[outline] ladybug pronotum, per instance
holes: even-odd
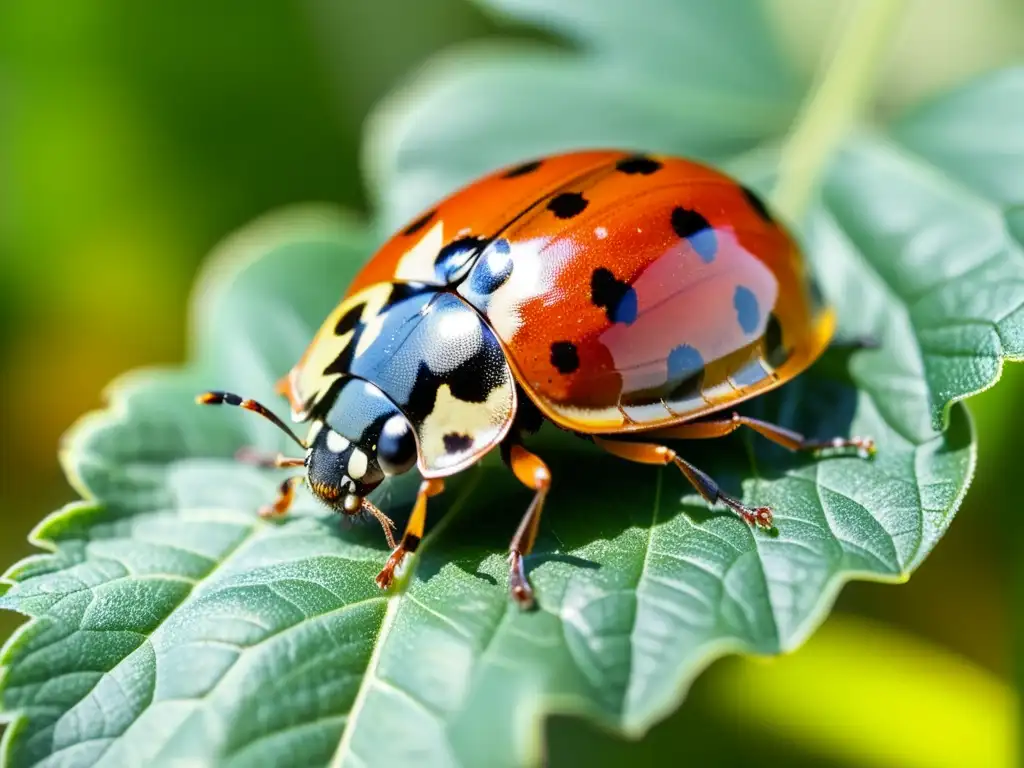
[[[811,441],[782,427],[722,411],[795,377],[823,353],[834,332],[834,313],[820,302],[796,244],[752,191],[707,166],[679,158],[612,151],[585,151],[554,156],[499,170],[459,191],[403,227],[367,263],[279,389],[290,403],[293,420],[311,424],[304,442],[264,406],[229,393],[208,392],[198,402],[241,406],[271,419],[307,451],[303,458],[249,456],[256,464],[305,468],[305,474],[284,480],[276,500],[260,511],[266,517],[285,515],[300,481],[331,508],[348,515],[368,513],[379,519],[393,551],[376,580],[385,589],[406,554],[415,551],[424,531],[428,498],[444,490],[444,478],[468,468],[497,446],[513,474],[535,494],[509,547],[509,591],[522,606],[534,602],[522,561],[534,544],[551,473],[522,441],[546,419],[627,461],[676,466],[710,505],[719,501],[752,525],[771,529],[773,516],[767,507],[753,508],[722,492],[714,480],[663,444],[665,440],[719,437],[745,426],[792,450],[852,447],[865,456],[874,451],[868,438]],[[405,533],[396,545],[390,520],[365,497],[385,479],[417,466],[423,478]]]

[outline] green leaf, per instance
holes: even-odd
[[[212,261],[197,298],[194,363],[186,370],[136,374],[112,389],[112,408],[75,429],[63,457],[86,502],[47,517],[33,537],[48,552],[13,567],[0,606],[34,617],[3,650],[2,707],[17,718],[4,737],[3,756],[12,767],[45,762],[131,764],[192,760],[204,764],[524,765],[540,761],[542,719],[553,712],[583,713],[622,733],[637,736],[678,705],[690,680],[712,659],[728,651],[770,655],[794,648],[821,622],[841,584],[854,577],[901,582],[922,561],[948,527],[974,470],[975,444],[965,407],[949,403],[992,382],[1003,357],[1019,355],[1021,179],[993,158],[1019,145],[1024,116],[1005,105],[1023,89],[1019,70],[976,84],[891,126],[852,137],[827,171],[823,196],[802,231],[847,334],[873,332],[883,346],[854,353],[847,368],[826,363],[751,406],[751,412],[813,435],[870,433],[880,445],[876,460],[800,458],[748,436],[679,448],[736,494],[776,507],[778,534],[770,537],[703,503],[676,471],[625,465],[566,435],[545,433],[537,443],[556,479],[530,570],[541,609],[522,613],[508,601],[504,552],[529,497],[493,457],[459,477],[431,505],[432,526],[398,586],[381,594],[372,582],[387,553],[378,530],[346,527],[303,495],[293,518],[279,525],[257,520],[255,510],[271,496],[280,477],[232,462],[237,447],[285,448],[274,428],[237,412],[196,408],[191,397],[206,387],[233,389],[273,402],[273,383],[291,365],[377,240],[360,224],[322,209],[295,210],[258,223],[236,236]],[[503,1],[504,12],[557,25],[580,43],[581,54],[522,48],[452,54],[393,100],[371,127],[373,183],[385,230],[468,178],[497,164],[568,146],[622,144],[716,159],[763,186],[798,104],[785,69],[748,3],[661,2],[655,25],[611,2],[581,3],[568,15],[537,0]],[[664,56],[678,12],[688,41],[748,40],[751,64],[712,45],[678,45]],[[374,496],[401,524],[416,478],[405,478]]]
[[[798,101],[769,92],[733,93],[695,88],[680,93],[679,85],[653,77],[640,78],[614,61],[594,60],[520,44],[513,46],[467,46],[437,58],[412,85],[394,94],[369,122],[366,157],[383,233],[390,232],[435,200],[439,190],[451,191],[496,165],[572,147],[624,146],[687,154],[709,161],[720,161],[756,146],[768,128],[781,136],[788,124]],[[508,107],[500,110],[461,107],[489,103],[497,92]]]
[[[439,190],[451,191],[494,166],[567,148],[616,146],[683,154],[715,163],[755,147],[768,136],[783,137],[803,96],[799,82],[765,30],[767,23],[759,7],[745,0],[706,3],[692,0],[647,0],[641,9],[614,0],[551,2],[543,0],[480,0],[481,4],[520,21],[548,23],[582,45],[584,56],[523,45],[467,45],[436,57],[408,87],[393,94],[369,121],[366,158],[383,233],[388,233],[436,199]]]
[[[598,59],[610,60],[631,72],[681,86],[688,96],[702,91],[719,100],[729,95],[749,99],[771,95],[781,99],[799,97],[795,78],[784,58],[780,56],[772,37],[765,33],[769,21],[760,7],[745,0],[720,0],[714,3],[671,0],[647,0],[642,7],[629,6],[615,0],[565,0],[555,4],[542,0],[478,0],[478,4],[517,21],[536,23],[563,34]]]
[[[1024,72],[1023,67],[998,73],[924,107],[894,125],[888,136],[874,132],[853,137],[834,162],[823,192],[826,209],[816,221],[817,231],[810,249],[818,255],[823,279],[833,281],[834,295],[852,286],[861,295],[844,305],[843,324],[850,332],[890,338],[876,354],[865,354],[854,366],[855,379],[888,411],[887,418],[906,436],[923,436],[940,424],[947,405],[989,387],[998,379],[1004,361],[1024,358],[1024,240],[1011,219],[1024,203]],[[883,294],[899,297],[894,310],[881,317],[863,311],[865,304],[890,303]]]

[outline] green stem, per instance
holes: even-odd
[[[802,218],[824,171],[827,162],[836,146],[859,117],[870,95],[877,67],[894,26],[904,8],[905,0],[859,0],[847,19],[834,53],[820,72],[817,84],[805,102],[782,152],[779,165],[779,178],[772,196],[774,206],[786,220],[796,223]]]

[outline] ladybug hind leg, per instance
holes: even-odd
[[[744,426],[750,428],[766,438],[792,451],[816,452],[826,450],[855,449],[859,456],[866,458],[876,453],[873,439],[867,437],[835,438],[823,440],[810,440],[798,433],[771,423],[734,413],[730,419],[724,419],[692,422],[653,431],[650,434],[659,438],[678,439],[697,439],[722,437]]]
[[[675,464],[685,477],[709,504],[722,503],[736,513],[748,523],[766,529],[772,529],[772,511],[767,507],[749,507],[737,499],[722,492],[716,482],[704,472],[680,457],[672,450],[660,444],[627,442],[593,436],[594,443],[611,454],[630,461],[647,464],[662,465]]]
[[[504,461],[511,469],[519,481],[535,493],[512,539],[509,549],[509,587],[512,598],[524,609],[532,607],[534,603],[533,591],[525,574],[524,557],[530,554],[536,539],[544,503],[551,481],[551,473],[543,461],[525,448],[517,436],[502,443],[501,454]]]

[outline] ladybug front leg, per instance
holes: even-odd
[[[710,504],[721,502],[738,514],[748,523],[766,529],[772,529],[772,511],[767,507],[753,508],[745,505],[737,499],[722,492],[716,482],[705,473],[680,457],[672,450],[664,446],[650,443],[622,442],[593,436],[594,443],[608,452],[623,459],[639,463],[662,465],[674,463],[705,500]]]
[[[809,440],[799,433],[771,423],[734,413],[731,419],[700,421],[688,423],[656,430],[647,434],[661,438],[682,439],[696,439],[721,437],[730,433],[743,426],[750,428],[766,438],[792,451],[818,451],[832,449],[856,449],[858,455],[867,458],[875,453],[875,445],[873,439],[864,437],[836,438],[821,440]]]
[[[305,476],[299,475],[290,477],[283,481],[279,487],[276,499],[270,504],[262,507],[259,511],[259,516],[264,519],[271,519],[285,517],[294,500],[295,487],[305,481]]]
[[[440,479],[427,479],[421,483],[414,506],[402,538],[389,557],[384,567],[376,577],[376,583],[380,588],[385,589],[392,583],[395,571],[403,560],[406,554],[415,552],[424,534],[427,503],[428,498],[438,495],[444,490],[444,482]]]
[[[516,437],[502,443],[502,457],[520,482],[536,492],[509,545],[509,586],[511,595],[522,608],[531,608],[534,602],[533,591],[526,577],[523,558],[530,554],[535,542],[545,499],[551,484],[551,473],[543,461],[524,447]]]

